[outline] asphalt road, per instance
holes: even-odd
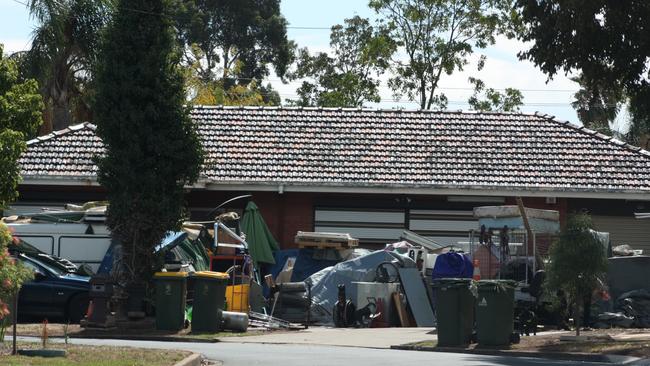
[[[130,346],[134,347],[168,349],[172,348],[187,350],[203,354],[208,359],[222,361],[225,366],[281,365],[286,366],[350,365],[359,366],[401,365],[490,366],[538,366],[573,365],[577,366],[604,365],[603,363],[594,363],[559,361],[531,358],[489,356],[446,353],[407,351],[381,349],[304,345],[253,344],[231,343],[182,343],[112,340],[71,339],[71,343],[80,344],[118,346]],[[23,340],[37,340],[33,338],[30,339],[19,337]]]

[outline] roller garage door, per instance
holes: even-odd
[[[595,230],[609,232],[611,241],[613,246],[626,244],[630,245],[633,249],[643,249],[646,255],[650,254],[650,219],[635,219],[634,217],[616,216],[609,216],[593,215],[592,218]]]
[[[315,209],[315,231],[347,233],[360,240],[362,246],[374,248],[381,247],[386,244],[398,241],[404,229],[408,229],[433,240],[443,245],[453,245],[457,246],[459,242],[467,242],[469,230],[477,228],[477,222],[473,219],[471,211],[436,210],[374,209],[330,208],[320,207]]]
[[[315,219],[314,221],[315,231],[328,232],[348,233],[352,236],[359,239],[361,245],[373,247],[382,246],[387,243],[395,242],[399,237],[405,228],[405,210],[348,209],[342,208],[317,208],[315,211]]]

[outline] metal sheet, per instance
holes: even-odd
[[[401,282],[404,289],[409,306],[414,317],[418,327],[431,327],[435,326],[435,319],[429,298],[420,273],[416,268],[401,268],[399,271]]]

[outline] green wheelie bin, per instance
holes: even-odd
[[[471,340],[474,321],[474,311],[475,297],[472,292],[473,280],[464,278],[444,278],[434,280],[432,284],[434,291],[438,338],[438,346],[463,346],[469,344]]]
[[[191,278],[194,286],[194,294],[192,316],[192,332],[216,332],[220,329],[221,312],[224,308],[226,287],[229,279],[229,275],[225,273],[208,271],[200,271],[193,274]]]
[[[516,285],[516,281],[506,280],[483,280],[477,282],[478,297],[476,305],[477,341],[479,345],[494,346],[505,346],[510,344],[514,328],[514,290]]]
[[[154,276],[156,291],[156,329],[163,330],[177,331],[184,328],[187,285],[187,279],[188,273],[184,272],[157,272]]]

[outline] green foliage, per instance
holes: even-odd
[[[366,102],[380,102],[380,97],[378,89],[380,82],[378,78],[389,66],[390,57],[394,53],[396,46],[395,42],[389,37],[387,32],[373,28],[367,19],[356,16],[345,20],[345,25],[333,25],[330,40],[332,56],[325,53],[321,53],[311,56],[306,48],[299,50],[297,69],[290,77],[294,79],[308,78],[313,81],[304,81],[297,92],[300,98],[292,103],[301,106],[343,107],[360,107]]]
[[[559,72],[579,71],[583,95],[577,95],[576,107],[582,118],[593,118],[597,129],[607,127],[603,120],[612,121],[611,113],[618,110],[621,94],[629,99],[629,108],[632,119],[631,133],[642,134],[629,136],[627,140],[639,142],[650,129],[650,46],[647,35],[650,28],[650,2],[643,0],[611,1],[607,0],[565,0],[551,1],[517,0],[516,4],[520,20],[524,25],[519,37],[523,42],[533,42],[531,48],[519,54],[519,58],[530,60],[551,78]],[[588,113],[584,114],[585,100],[596,102]]]
[[[0,342],[2,341],[4,330],[9,323],[10,318],[9,307],[11,306],[14,295],[17,294],[20,288],[25,281],[29,281],[33,276],[32,272],[21,264],[10,257],[7,246],[14,240],[8,228],[4,223],[0,222]]]
[[[518,112],[521,105],[523,105],[523,95],[519,90],[512,88],[506,88],[503,93],[500,92],[492,88],[486,88],[484,83],[482,80],[471,77],[469,79],[470,83],[474,85],[474,94],[469,98],[468,103],[473,110],[482,111]]]
[[[279,105],[281,101],[278,93],[274,90],[270,84],[265,85],[260,85],[255,81],[240,84],[224,83],[224,79],[210,80],[206,80],[201,77],[201,67],[200,56],[192,64],[183,68],[185,75],[187,92],[191,104],[196,105],[233,105],[254,106]],[[200,49],[193,47],[193,52],[196,56],[203,54]],[[224,84],[231,85],[226,91]]]
[[[511,0],[370,0],[369,5],[382,17],[381,21],[406,56],[406,62],[397,59],[394,66],[395,77],[389,79],[389,85],[397,98],[404,94],[411,100],[418,100],[421,109],[430,109],[435,106],[444,109],[447,103],[447,97],[437,89],[443,74],[450,75],[456,71],[462,71],[475,48],[484,48],[494,43],[496,34],[501,33],[509,35],[511,14]]]
[[[280,0],[175,0],[175,16],[180,42],[185,51],[186,64],[190,65],[200,60],[199,76],[204,82],[215,81],[222,77],[225,82],[224,87],[227,91],[234,84],[247,84],[253,80],[260,81],[269,74],[269,64],[273,65],[275,71],[281,78],[293,60],[294,44],[286,39],[286,19],[280,14]],[[191,50],[195,47],[201,50],[200,56]]]
[[[184,78],[179,66],[180,52],[176,46],[172,19],[159,15],[170,13],[172,0],[121,0],[117,6],[113,20],[106,34],[96,75],[97,93],[94,111],[96,115],[97,131],[106,146],[106,155],[98,159],[98,180],[108,191],[109,205],[107,223],[112,233],[123,244],[122,281],[134,284],[146,282],[150,277],[157,261],[152,252],[168,230],[178,228],[184,212],[184,186],[192,183],[197,179],[203,159],[202,147],[185,105]]]
[[[607,135],[613,135],[610,126],[616,117],[625,99],[623,91],[620,87],[614,84],[604,84],[599,80],[589,80],[581,75],[570,79],[580,85],[580,90],[574,94],[575,100],[572,105],[577,112],[580,120],[584,126]]]
[[[31,48],[20,60],[23,77],[37,79],[41,87],[41,93],[47,106],[46,119],[50,129],[58,130],[66,127],[75,121],[81,122],[91,116],[89,104],[92,93],[92,66],[96,59],[101,31],[109,20],[112,0],[29,0],[28,5],[31,16],[36,20],[37,25],[33,33]]]
[[[607,270],[607,258],[602,244],[591,230],[592,224],[590,216],[586,214],[577,214],[569,217],[567,223],[558,240],[553,243],[549,251],[549,257],[550,261],[547,267],[547,288],[554,290],[561,290],[569,296],[569,300],[575,303],[578,308],[584,296],[588,296],[599,286],[599,279]]]
[[[38,83],[34,80],[21,81],[16,63],[11,59],[3,57],[3,47],[0,43],[0,173],[0,208],[4,207],[18,196],[16,189],[20,179],[20,171],[18,160],[26,148],[25,139],[34,137],[42,121],[43,102],[38,90]]]

